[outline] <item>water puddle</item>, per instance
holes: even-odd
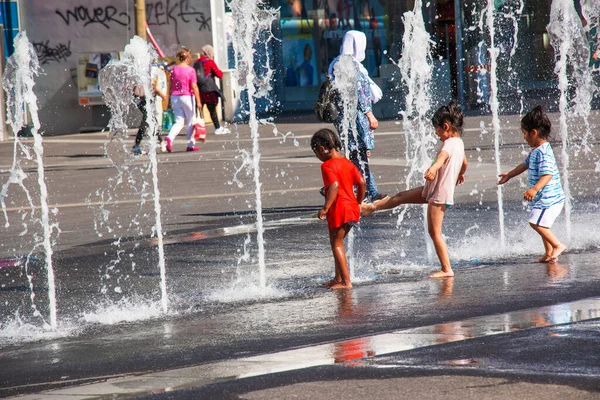
[[[100,383],[44,392],[49,395],[101,397],[99,396],[138,395],[185,389],[228,380],[238,379],[313,367],[343,363],[348,366],[365,366],[362,359],[447,343],[540,327],[578,322],[596,318],[600,315],[600,298],[592,298],[566,303],[475,318],[385,333],[268,354],[137,376],[118,378]],[[474,359],[459,359],[446,361],[449,365],[466,366],[475,366],[479,362]],[[20,397],[24,400],[39,398],[38,394]]]

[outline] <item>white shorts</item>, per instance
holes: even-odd
[[[532,209],[529,216],[529,223],[543,227],[550,228],[553,224],[556,219],[560,214],[562,210],[564,205],[564,201],[553,205],[548,208],[544,209],[540,209],[536,208]]]

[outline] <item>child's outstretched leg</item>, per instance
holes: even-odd
[[[400,192],[393,196],[376,201],[370,204],[363,202],[361,205],[361,215],[368,216],[373,212],[379,210],[392,209],[401,204],[422,204],[427,202],[422,196],[423,186]]]
[[[446,206],[442,204],[429,203],[427,210],[427,221],[429,234],[432,240],[441,265],[441,270],[428,276],[431,278],[436,278],[453,277],[454,273],[451,267],[446,243],[442,234],[442,224],[446,208]]]
[[[335,277],[336,283],[330,285],[326,285],[334,289],[345,289],[353,287],[351,283],[344,244],[344,239],[350,230],[352,225],[345,224],[339,228],[329,230],[330,241],[335,263]]]
[[[546,241],[551,245],[552,251],[549,258],[547,262],[552,263],[556,263],[560,254],[561,254],[566,250],[566,246],[559,241],[549,228],[544,227],[530,223],[531,227],[541,236],[544,241],[544,245]]]

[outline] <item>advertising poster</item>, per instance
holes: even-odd
[[[281,25],[283,36],[283,59],[285,67],[285,86],[291,87],[294,86],[315,86],[318,84],[317,75],[317,67],[312,30],[312,20],[300,19],[289,19],[287,20],[281,19]]]
[[[80,105],[103,105],[104,101],[99,86],[99,74],[101,69],[108,64],[111,59],[118,58],[118,53],[114,52],[110,53],[89,53],[78,55],[77,74],[78,96]]]

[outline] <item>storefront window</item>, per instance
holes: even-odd
[[[338,56],[343,36],[349,30],[353,29],[363,31],[367,35],[368,43],[366,58],[363,63],[373,78],[379,77],[381,65],[388,63],[384,51],[389,51],[391,40],[398,40],[401,44],[401,35],[390,21],[390,11],[401,17],[400,8],[404,11],[406,7],[398,7],[398,1],[376,0],[277,0],[276,6],[280,8],[280,31],[282,42],[282,58],[284,66],[284,82],[285,100],[295,102],[314,102],[315,93],[326,77],[330,63]]]
[[[281,45],[284,74],[284,101],[304,102],[307,106],[314,101],[316,91],[325,78],[330,64],[338,56],[343,35],[350,29],[363,30],[368,39],[366,59],[363,63],[372,78],[379,79],[385,92],[387,77],[396,72],[394,64],[402,57],[402,41],[404,33],[403,14],[414,9],[414,0],[272,0],[272,5],[280,8]],[[467,108],[485,108],[489,100],[489,86],[482,77],[489,69],[489,32],[482,15],[488,4],[488,0],[460,0],[458,17],[456,0],[424,0],[422,11],[426,30],[430,33],[436,83],[449,98],[462,99]],[[554,52],[549,42],[546,27],[549,22],[550,4],[547,0],[494,0],[495,18],[495,46],[500,50],[497,73],[499,86],[499,95],[507,111],[516,111],[512,104],[520,103],[521,98],[538,90],[542,92],[555,87]],[[510,51],[517,43],[516,52]]]

